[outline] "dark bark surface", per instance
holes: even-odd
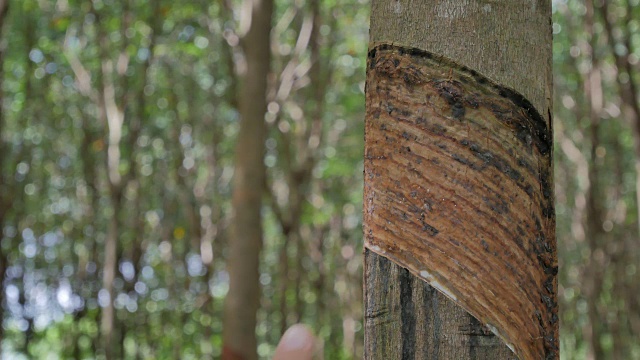
[[[504,343],[475,318],[462,309],[454,302],[416,276],[412,275],[409,271],[366,249],[365,254],[365,264],[366,278],[374,280],[367,283],[365,289],[366,306],[365,321],[365,336],[367,340],[365,359],[476,359],[480,360],[517,359]],[[380,292],[381,296],[373,295]]]

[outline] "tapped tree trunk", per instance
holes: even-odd
[[[551,93],[551,0],[533,0],[529,2],[468,0],[373,0],[366,93],[364,221],[365,253],[365,359],[557,359],[559,355],[557,303],[557,267],[553,194]]]
[[[249,28],[241,43],[246,61],[246,71],[242,80],[242,86],[239,95],[240,131],[237,140],[232,204],[234,213],[227,265],[230,281],[224,307],[223,353],[222,358],[226,360],[257,360],[256,315],[260,302],[259,265],[262,245],[262,230],[261,217],[262,199],[265,183],[264,148],[266,128],[264,117],[267,105],[266,95],[268,74],[270,69],[270,35],[273,7],[273,0],[246,0],[251,10]]]

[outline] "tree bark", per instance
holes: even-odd
[[[264,148],[266,127],[264,119],[267,105],[266,97],[267,79],[270,68],[270,35],[273,7],[273,0],[247,0],[251,10],[249,30],[241,41],[246,61],[246,70],[239,96],[240,130],[237,142],[232,203],[234,214],[232,222],[232,238],[229,244],[229,253],[227,264],[230,279],[229,288],[224,307],[223,359],[257,359],[256,322],[256,315],[260,302],[259,265],[262,242],[262,227],[261,220],[262,198],[265,183]]]
[[[416,358],[476,359],[558,359],[557,268],[553,198],[551,99],[551,1],[532,1],[526,6],[516,2],[466,1],[373,0],[372,8],[366,96],[364,226],[365,249],[365,358],[403,359]],[[493,334],[498,335],[508,346],[503,345]]]
[[[111,195],[111,202],[114,209],[114,213],[110,219],[104,249],[104,260],[102,286],[103,291],[103,296],[108,296],[108,301],[102,309],[100,327],[102,338],[102,344],[105,356],[107,360],[113,359],[116,352],[114,345],[114,326],[115,310],[114,306],[115,296],[115,292],[113,286],[116,274],[118,261],[117,248],[121,222],[118,215],[122,201],[122,195],[118,192]]]
[[[396,265],[389,260],[365,249],[366,269],[365,302],[367,323],[365,330],[365,359],[487,359],[516,359],[515,355],[486,327],[454,302],[403,267]],[[385,294],[378,297],[377,293]]]

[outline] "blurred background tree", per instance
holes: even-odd
[[[640,349],[637,337],[640,332],[640,235],[638,231],[640,211],[640,100],[637,89],[640,82],[640,8],[635,0],[615,1],[589,0],[585,1],[559,1],[555,3],[554,25],[554,70],[555,88],[557,232],[560,258],[561,340],[563,358],[590,359],[640,359]]]
[[[238,92],[248,63],[243,46],[245,2],[238,0],[0,0],[0,266],[2,317],[0,332],[2,358],[110,358],[209,359],[221,357],[224,302],[230,279],[226,264],[233,239],[231,192],[240,116]],[[260,358],[269,358],[285,328],[298,320],[311,325],[323,341],[326,359],[362,358],[362,241],[361,224],[364,93],[364,73],[370,3],[366,0],[275,1],[270,34],[271,67],[267,80],[264,149],[265,180],[261,210],[263,231],[258,279],[261,293],[256,318],[256,352]],[[640,208],[640,97],[640,11],[638,0],[554,0],[554,44],[557,212],[560,270],[562,359],[640,359]]]

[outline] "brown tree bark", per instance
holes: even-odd
[[[551,1],[532,1],[527,7],[513,2],[461,1],[373,0],[366,96],[364,225],[365,249],[365,359],[447,358],[452,359],[558,359],[558,355],[557,268],[553,198],[551,99]],[[506,342],[505,347],[494,334]]]
[[[268,75],[270,70],[270,35],[273,7],[273,0],[247,0],[246,8],[250,9],[248,31],[241,41],[246,63],[246,68],[239,96],[240,130],[236,146],[236,153],[232,204],[234,213],[232,223],[232,237],[229,243],[229,253],[227,263],[230,280],[228,293],[225,299],[223,341],[223,360],[239,359],[250,360],[257,359],[256,322],[256,315],[260,302],[259,267],[262,244],[262,226],[261,222],[262,198],[265,180],[264,149],[266,126],[264,119],[267,105],[266,96]]]

